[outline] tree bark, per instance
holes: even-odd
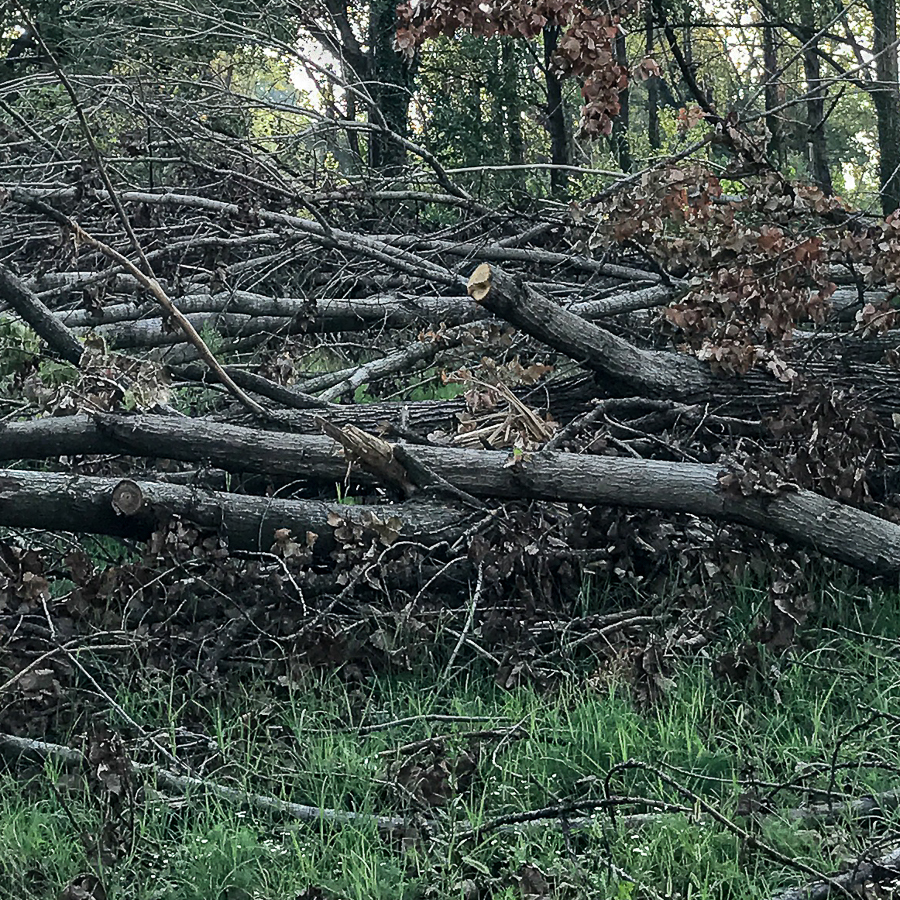
[[[406,164],[406,151],[403,146],[379,129],[382,120],[390,131],[405,139],[409,134],[409,106],[412,94],[412,66],[393,48],[397,25],[395,0],[371,0],[369,16],[369,38],[370,68],[367,88],[373,100],[375,111],[369,118],[375,128],[369,140],[369,162],[372,167],[385,173],[396,172]]]
[[[372,329],[400,329],[412,326],[455,326],[488,318],[489,314],[465,296],[410,296],[388,294],[366,298],[324,298],[314,301],[292,298],[274,298],[236,291],[217,294],[193,294],[179,298],[179,307],[198,331],[207,328],[227,337],[266,332],[283,335],[366,331]],[[155,315],[159,307],[136,307],[132,304],[111,304],[96,313],[90,310],[75,310],[58,313],[57,317],[77,335],[92,331],[104,338],[110,348],[149,347],[166,346],[186,342],[185,334],[167,329],[162,318]],[[640,290],[624,290],[619,294],[596,300],[581,300],[570,305],[573,311],[590,320],[663,305],[672,299],[672,290],[661,285]]]
[[[764,24],[762,28],[764,65],[766,124],[769,134],[767,150],[772,160],[781,160],[783,153],[782,128],[780,114],[773,112],[780,104],[780,95],[779,72],[777,49],[775,41],[776,33],[775,27],[769,24]]]
[[[84,348],[67,327],[47,308],[45,304],[6,267],[0,264],[0,298],[16,311],[21,318],[30,325],[39,336],[45,340],[49,347],[70,363],[78,365]]]
[[[529,334],[609,379],[611,392],[636,392],[671,398],[691,398],[712,389],[712,377],[707,366],[693,357],[665,351],[645,350],[587,321],[575,313],[560,306],[497,267],[481,264],[469,280],[469,293],[487,309]]]
[[[559,36],[559,26],[546,26],[543,30],[545,81],[547,97],[546,119],[551,145],[551,163],[555,166],[567,166],[571,165],[569,138],[561,81],[554,68],[553,57],[557,47]],[[568,193],[568,172],[563,168],[552,168],[550,174],[551,190],[554,195],[565,197]]]
[[[522,103],[520,99],[516,44],[513,39],[503,38],[501,50],[501,71],[503,90],[503,108],[505,120],[505,130],[507,135],[508,163],[514,165],[522,165],[525,161],[525,141],[522,128]]]
[[[648,137],[651,150],[659,150],[662,146],[660,129],[659,108],[660,99],[659,94],[659,77],[653,76],[647,80],[648,125]],[[645,23],[646,53],[648,57],[653,57],[655,42],[653,11],[652,2],[645,5]]]
[[[367,517],[375,516],[383,522],[398,514],[403,521],[402,534],[430,544],[461,534],[467,514],[451,510],[446,503],[406,504],[401,508],[394,506],[354,506],[308,500],[286,500],[209,491],[156,482],[132,481],[144,500],[138,513],[126,516],[113,509],[112,495],[123,479],[65,475],[0,469],[0,523],[3,527],[44,529],[55,532],[94,533],[146,541],[164,519],[174,514],[227,538],[229,548],[266,552],[274,545],[276,531],[285,527],[298,537],[311,532],[318,536],[313,549],[317,557],[324,558],[335,547],[334,528],[327,519],[335,515],[365,528]]]
[[[863,571],[886,576],[900,574],[900,526],[806,490],[786,490],[774,496],[747,497],[722,490],[719,466],[549,452],[532,453],[511,466],[506,452],[403,445],[403,452],[423,470],[465,494],[500,499],[528,499],[681,512],[738,523],[774,534],[798,546],[813,549]],[[446,501],[387,507],[351,507],[308,501],[286,501],[194,490],[150,482],[138,484],[146,502],[135,516],[116,515],[110,497],[119,480],[3,470],[0,476],[0,526],[42,528],[147,537],[162,514],[174,512],[213,530],[225,528],[233,547],[267,550],[278,527],[290,527],[294,534],[319,533],[323,549],[330,548],[329,512],[363,522],[367,510],[382,519],[396,514],[404,521],[404,534],[438,541],[438,533],[455,527],[461,514],[450,511]],[[207,461],[221,468],[333,482],[346,474],[347,460],[334,455],[334,442],[326,437],[276,434],[195,420],[173,420],[161,417],[105,415],[71,424],[51,419],[9,426],[0,433],[0,454],[6,458],[92,452],[119,452],[133,455]],[[377,480],[373,473],[362,469],[354,475],[359,483]],[[418,475],[407,465],[406,480],[415,485]]]
[[[833,191],[828,155],[825,125],[825,104],[827,89],[823,86],[821,76],[821,62],[818,51],[817,24],[811,0],[801,0],[799,7],[800,20],[804,28],[806,38],[802,56],[807,90],[806,111],[806,143],[810,176],[816,185],[827,195],[831,195]]]
[[[869,6],[872,13],[874,30],[873,50],[875,57],[876,84],[870,93],[876,110],[880,161],[880,176],[881,204],[884,215],[888,215],[900,207],[900,83],[900,69],[898,65],[897,34],[897,15],[896,0],[869,0]]]
[[[612,139],[615,153],[621,170],[627,173],[632,171],[633,165],[629,134],[630,118],[630,89],[627,85],[619,93],[620,113],[613,121]],[[625,36],[620,30],[616,35],[615,41],[616,61],[622,67],[627,68],[627,60]]]
[[[826,90],[821,83],[821,62],[813,46],[803,52],[804,71],[809,95],[806,103],[807,117],[807,151],[811,177],[825,195],[829,196],[834,193],[829,163],[825,125],[825,110]]]

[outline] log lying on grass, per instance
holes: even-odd
[[[506,452],[405,445],[397,448],[405,475],[390,485],[403,495],[433,493],[443,484],[464,495],[501,500],[524,499],[662,510],[734,522],[768,532],[874,575],[900,574],[900,525],[806,490],[784,490],[774,496],[746,497],[722,490],[719,466],[545,452],[528,453],[517,459]],[[147,416],[99,415],[93,418],[47,419],[10,425],[0,431],[0,458],[15,459],[109,453],[207,463],[234,472],[256,472],[304,482],[332,484],[345,478],[348,461],[336,452],[336,442],[325,436],[281,434],[200,420]],[[104,499],[92,498],[91,483],[108,492],[110,479],[79,479],[6,470],[0,490],[0,524],[79,530],[86,520],[105,533],[121,534],[121,525],[104,510]],[[217,505],[230,520],[229,535],[241,534],[241,546],[259,547],[252,529],[265,526],[267,536],[275,526],[268,507],[288,503],[277,515],[305,523],[301,529],[317,531],[326,516],[327,504],[290,506],[290,502],[211,494],[196,502],[207,523],[216,523]],[[404,520],[406,534],[429,535],[447,512],[446,495],[432,506],[427,504],[408,516],[404,505],[385,507]],[[147,491],[162,491],[160,502],[178,501],[180,511],[193,508],[174,486],[152,485]],[[358,483],[378,483],[378,475],[360,469],[353,474]]]

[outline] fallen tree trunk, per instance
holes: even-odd
[[[484,263],[477,268],[468,281],[468,293],[484,307],[528,334],[559,351],[588,368],[605,375],[623,390],[646,393],[651,396],[685,399],[708,393],[712,389],[713,377],[708,366],[693,357],[666,351],[645,350],[587,321],[576,313],[561,306],[497,267]]]
[[[402,452],[416,464],[405,466],[404,480],[392,487],[434,488],[421,482],[421,470],[464,494],[482,498],[547,500],[589,505],[609,505],[685,513],[738,523],[776,535],[796,545],[815,550],[868,573],[886,576],[900,574],[900,525],[806,490],[786,490],[775,496],[743,497],[721,489],[720,466],[546,452],[529,454],[516,462],[505,452],[403,445]],[[336,445],[330,438],[312,435],[286,435],[193,419],[100,415],[93,419],[50,419],[11,425],[0,431],[0,457],[11,459],[108,452],[206,462],[229,471],[254,472],[325,483],[344,480],[348,461],[335,453]],[[7,518],[25,515],[21,508],[0,502],[0,525],[30,525],[35,511],[29,508],[28,522]],[[207,521],[216,521],[211,504],[229,502],[226,495],[206,502]],[[359,469],[353,477],[365,483],[377,481],[373,474]],[[315,515],[320,523],[324,513],[310,510],[295,515]],[[48,507],[64,502],[58,498],[47,502]],[[392,507],[393,514],[404,515],[400,507]],[[235,498],[241,503],[255,498]]]
[[[165,519],[174,514],[225,538],[230,549],[270,551],[278,529],[288,529],[300,539],[310,532],[317,535],[313,553],[322,558],[335,547],[334,530],[328,519],[335,516],[364,528],[377,520],[382,522],[399,515],[402,521],[401,534],[430,545],[459,536],[467,520],[466,515],[443,504],[421,504],[356,506],[308,500],[288,500],[200,490],[164,483],[0,469],[0,522],[1,526],[99,534],[146,541]]]
[[[477,307],[465,296],[411,296],[391,293],[364,298],[279,298],[243,291],[230,291],[212,294],[204,293],[189,294],[178,299],[179,308],[187,315],[225,313],[235,316],[266,317],[288,321],[296,319],[303,323],[308,333],[352,332],[375,328],[399,328],[430,323],[460,324],[486,317],[486,313]],[[158,308],[146,304],[119,303],[108,305],[98,310],[78,309],[56,313],[69,328],[105,328],[115,337],[125,338],[124,323],[142,322],[146,330],[159,325]],[[114,330],[113,325],[124,326]]]
[[[388,329],[441,324],[452,326],[491,318],[490,314],[465,296],[411,296],[388,294],[359,299],[349,298],[298,299],[270,297],[243,291],[191,294],[178,298],[178,306],[197,329],[208,327],[227,337],[268,331],[277,334],[355,332],[374,328]],[[79,334],[88,329],[97,332],[114,348],[165,346],[186,341],[183,334],[166,328],[158,313],[158,305],[118,303],[95,309],[76,309],[55,313],[61,322]],[[601,318],[662,305],[672,300],[672,289],[657,286],[641,290],[632,290],[596,299],[581,300],[571,305],[571,311],[587,319]]]

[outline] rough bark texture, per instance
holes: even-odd
[[[661,139],[659,114],[660,94],[660,79],[654,76],[647,79],[648,135],[650,148],[654,150],[660,149],[662,145]],[[652,3],[647,3],[645,7],[645,23],[646,53],[648,57],[653,57],[655,40],[653,9]]]
[[[519,90],[518,55],[516,41],[504,37],[501,49],[501,74],[503,85],[503,96],[504,102],[503,111],[508,150],[508,163],[521,166],[525,161],[525,142],[522,126],[522,117],[523,105]]]
[[[482,264],[470,278],[469,291],[483,306],[539,340],[563,352],[584,365],[630,388],[638,386],[650,394],[671,397],[691,397],[706,390],[712,382],[707,369],[695,359],[675,354],[641,349],[554,303],[497,267]]]
[[[831,195],[833,191],[825,128],[825,109],[826,89],[821,82],[821,63],[814,43],[803,52],[804,71],[809,95],[806,103],[807,117],[807,144],[810,173],[813,180],[826,195]]]
[[[886,215],[900,207],[900,83],[900,67],[898,63],[897,36],[897,15],[896,0],[870,0],[869,5],[872,13],[874,30],[873,51],[875,55],[876,84],[871,92],[877,118],[880,164],[879,162],[882,212]]]
[[[767,113],[765,121],[769,134],[767,151],[773,161],[780,159],[783,153],[783,140],[780,114],[774,111],[780,104],[779,66],[775,35],[776,31],[772,25],[765,25],[762,30],[763,36],[764,71],[765,85],[765,106]]]
[[[334,548],[333,527],[327,523],[329,515],[337,515],[346,520],[364,525],[367,517],[374,515],[383,521],[402,512],[403,534],[416,535],[420,541],[433,542],[459,535],[467,515],[448,508],[447,504],[404,505],[403,510],[390,506],[353,506],[309,500],[286,500],[207,491],[156,482],[134,481],[144,497],[144,505],[136,515],[126,516],[115,511],[111,495],[122,479],[29,472],[0,469],[0,521],[4,526],[99,534],[145,540],[173,513],[224,537],[231,549],[268,551],[275,541],[275,531],[285,527],[299,537],[311,532],[316,534],[315,554],[324,555]]]
[[[749,498],[725,493],[719,485],[719,466],[539,452],[511,466],[508,453],[407,445],[403,450],[424,470],[437,476],[441,482],[469,495],[506,500],[518,498],[681,512],[731,521],[769,532],[804,547],[813,548],[864,571],[886,576],[900,572],[900,526],[808,491],[785,490],[769,498]],[[0,433],[0,458],[15,458],[112,452],[206,462],[230,471],[259,472],[304,481],[332,483],[347,474],[347,460],[335,454],[335,442],[325,437],[276,434],[194,420],[188,423],[151,416],[99,416],[93,419],[51,420],[9,426]],[[136,536],[135,527],[144,533],[153,521],[152,510],[164,509],[186,514],[209,527],[225,526],[243,548],[255,534],[267,539],[278,526],[319,533],[331,505],[280,501],[268,512],[265,499],[220,495],[196,496],[172,486],[141,485],[148,498],[148,514],[127,522],[112,514],[108,499],[116,480],[53,477],[48,480],[46,506],[35,503],[42,476],[6,470],[0,495],[0,526],[45,527],[58,516],[56,527],[74,531],[78,515],[85,515],[91,531]],[[441,503],[408,523],[408,533],[441,522]],[[353,477],[370,483],[375,475],[362,469]],[[407,466],[407,480],[414,485],[418,474]],[[392,514],[388,508],[377,510],[380,516]]]

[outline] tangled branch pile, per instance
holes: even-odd
[[[776,640],[802,615],[785,599],[805,554],[822,554],[878,577],[900,573],[896,296],[900,271],[900,219],[868,217],[771,169],[758,139],[734,119],[710,115],[707,138],[570,206],[539,198],[507,208],[455,182],[428,151],[378,125],[378,134],[408,153],[410,167],[400,175],[337,179],[316,164],[317,141],[357,126],[272,101],[262,104],[276,120],[263,140],[231,127],[263,102],[203,82],[165,86],[125,74],[69,77],[58,67],[21,83],[3,133],[2,396],[0,527],[101,534],[147,542],[142,561],[102,573],[79,552],[66,562],[75,616],[112,589],[127,595],[138,614],[179,597],[270,596],[315,620],[319,644],[324,621],[375,597],[407,627],[419,608],[463,608],[458,640],[467,640],[465,603],[476,584],[482,652],[496,661],[504,648],[540,643],[539,613],[568,611],[590,572],[653,594],[678,567],[699,606],[721,585],[761,562],[775,569]],[[38,606],[46,593],[46,566],[10,537],[5,551],[6,600]],[[180,585],[154,594],[151,570],[175,561]]]

